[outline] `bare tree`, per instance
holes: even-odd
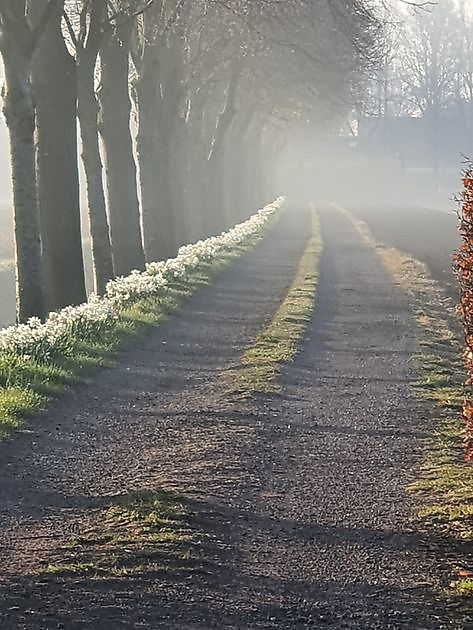
[[[0,50],[3,58],[5,75],[5,84],[3,90],[3,111],[8,128],[10,139],[15,217],[15,241],[17,296],[17,317],[19,321],[24,321],[33,316],[43,317],[45,313],[42,270],[40,231],[36,181],[34,137],[35,123],[35,111],[30,79],[33,54],[53,13],[57,7],[58,0],[50,0],[34,25],[29,25],[26,15],[26,0],[1,0],[0,5]]]
[[[133,55],[136,74],[134,89],[138,127],[136,142],[138,152],[144,240],[147,261],[163,259],[175,255],[177,248],[176,228],[173,207],[171,179],[173,175],[170,160],[170,147],[178,105],[181,97],[181,75],[182,43],[178,32],[174,31],[173,27],[179,19],[183,4],[181,0],[161,1],[157,2],[145,13],[136,33],[134,55]]]
[[[95,291],[100,294],[104,292],[107,283],[114,275],[112,252],[103,181],[103,166],[100,152],[98,115],[99,107],[95,91],[95,72],[98,54],[101,46],[106,28],[106,0],[82,0],[78,13],[71,13],[75,6],[64,14],[68,28],[68,33],[75,50],[75,58],[77,73],[77,107],[82,145],[82,157],[86,179],[88,209],[93,258]]]
[[[76,103],[77,97],[75,64],[65,44],[61,26],[61,21],[65,0],[61,0],[57,5],[33,58],[32,81],[36,111],[36,126],[37,172],[43,263],[45,278],[46,299],[48,310],[57,310],[67,305],[80,303],[86,300],[81,234],[79,183],[77,156],[77,144]],[[38,21],[47,4],[47,0],[28,0],[28,20],[33,23]]]
[[[137,173],[133,149],[133,142],[130,128],[131,106],[129,90],[129,50],[133,24],[133,19],[128,19],[115,27],[110,37],[106,38],[100,50],[101,72],[100,88],[98,93],[100,104],[100,130],[105,151],[106,181],[113,256],[116,275],[127,275],[133,269],[144,270],[145,259],[140,226],[140,210],[137,185]]]

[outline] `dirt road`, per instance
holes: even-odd
[[[0,593],[0,629],[116,630],[120,628],[173,629],[337,629],[370,630],[468,628],[454,608],[447,607],[441,592],[449,576],[441,560],[443,543],[419,535],[412,520],[417,499],[404,491],[421,459],[424,440],[430,427],[427,409],[412,395],[408,359],[417,350],[407,302],[345,216],[332,210],[321,212],[325,244],[316,311],[297,359],[282,372],[283,395],[233,402],[222,394],[223,374],[238,358],[264,323],[270,320],[292,279],[308,233],[308,212],[287,212],[269,238],[186,304],[181,313],[126,351],[115,368],[98,374],[93,383],[58,402],[28,433],[0,446],[0,514],[3,578]],[[70,533],[77,530],[85,513],[113,495],[154,487],[178,487],[184,492],[199,538],[200,570],[176,573],[172,569],[93,580],[86,575],[56,576],[40,573],[49,562],[58,559]]]

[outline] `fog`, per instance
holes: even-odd
[[[4,220],[11,220],[12,211],[11,204],[12,193],[11,190],[11,177],[9,153],[9,143],[7,129],[3,117],[0,116],[0,217]]]
[[[443,212],[455,225],[455,195],[459,192],[463,162],[473,146],[473,21],[469,3],[447,1],[414,9],[411,2],[349,2],[337,18],[326,2],[264,3],[237,3],[230,12],[226,3],[216,2],[209,13],[206,3],[188,3],[182,15],[158,13],[150,6],[133,26],[140,45],[133,41],[131,23],[126,48],[116,30],[92,51],[92,62],[84,64],[76,42],[91,25],[90,3],[65,3],[65,15],[55,16],[55,38],[64,49],[63,81],[72,81],[66,103],[55,73],[31,75],[31,114],[37,121],[35,136],[31,128],[24,180],[17,186],[20,193],[30,187],[29,198],[39,202],[22,204],[24,234],[17,241],[16,259],[20,250],[28,286],[44,285],[25,310],[30,314],[43,314],[86,299],[92,288],[103,294],[110,278],[146,268],[144,263],[174,256],[181,245],[226,230],[278,195],[286,195],[290,205],[334,203],[352,208],[369,208],[379,212],[420,208]],[[13,209],[6,127],[0,120],[0,261],[9,261],[12,282],[13,239],[12,226]],[[232,24],[228,57],[222,58],[222,24]],[[246,20],[253,10],[260,32],[253,31]],[[235,12],[242,11],[237,29],[232,28]],[[30,172],[36,148],[37,173]],[[50,49],[37,52],[47,60]],[[75,73],[69,72],[68,63],[75,63]]]
[[[473,452],[473,11],[473,0],[22,0],[0,0],[0,54],[5,72],[0,127],[0,630],[16,628],[176,628],[321,628],[365,630],[384,628],[472,628],[467,598],[473,594],[472,540]],[[462,199],[459,228],[455,195]]]
[[[426,160],[418,162],[401,161],[397,153],[386,150],[367,152],[359,147],[360,139],[355,137],[340,136],[332,139],[294,139],[279,161],[275,184],[298,204],[310,202],[325,204],[332,202],[349,207],[363,205],[382,209],[387,206],[413,207],[420,206],[452,213],[456,211],[457,205],[455,199],[459,192],[461,184],[461,173],[467,148],[458,146],[458,158],[435,172]]]

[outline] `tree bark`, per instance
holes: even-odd
[[[77,69],[78,101],[78,113],[82,145],[82,157],[86,178],[87,194],[94,272],[95,291],[99,294],[103,294],[107,283],[114,275],[112,253],[103,182],[103,167],[100,153],[98,121],[98,105],[94,88],[94,74],[96,54],[83,49],[79,54]]]
[[[128,275],[132,269],[144,270],[145,259],[140,226],[140,212],[137,183],[137,173],[130,127],[131,105],[129,93],[129,47],[131,32],[131,22],[123,27],[117,35],[109,38],[103,45],[100,52],[101,66],[101,88],[99,92],[100,108],[100,130],[105,151],[105,161],[108,205],[114,266],[116,275]]]
[[[188,189],[188,176],[189,144],[188,131],[185,120],[178,114],[174,121],[170,156],[172,167],[172,176],[170,181],[172,189],[172,206],[175,219],[177,246],[188,243],[194,240],[195,230],[191,222],[191,218],[189,210]]]
[[[250,167],[251,181],[250,196],[251,204],[250,213],[258,208],[264,205],[267,195],[267,177],[265,169],[263,143],[261,125],[254,129],[253,138],[251,153],[251,159],[249,163]]]
[[[146,258],[148,262],[165,259],[174,256],[177,250],[170,188],[169,184],[168,157],[164,148],[169,145],[164,134],[171,131],[163,128],[162,98],[160,91],[160,68],[158,62],[158,47],[149,45],[145,50],[140,70],[140,75],[135,86],[138,114],[137,148],[142,208],[143,234]]]
[[[38,205],[36,186],[35,155],[34,139],[35,119],[34,107],[30,83],[31,65],[31,57],[22,53],[13,37],[4,32],[4,38],[11,40],[7,43],[4,39],[2,47],[5,77],[5,83],[3,91],[3,110],[10,137],[13,194],[15,211],[15,239],[17,318],[19,322],[26,322],[30,317],[37,316],[43,318],[45,314],[43,286],[41,248]]]
[[[198,93],[192,97],[190,114],[188,122],[189,144],[189,202],[190,206],[189,211],[193,216],[193,223],[196,227],[197,233],[197,238],[205,238],[211,234],[213,217],[206,203],[206,172],[209,142],[206,138],[204,118],[205,95]]]
[[[36,108],[36,161],[43,259],[48,310],[57,310],[71,304],[78,304],[86,300],[81,234],[79,180],[77,158],[76,87],[76,73],[74,61],[68,53],[61,31],[61,5],[52,18],[33,58],[33,86]],[[31,0],[29,13],[36,20],[45,8],[46,0]]]
[[[243,111],[233,123],[229,140],[230,145],[226,152],[225,167],[226,167],[225,188],[227,211],[232,222],[235,223],[247,218],[253,212],[252,205],[253,200],[250,191],[250,180],[251,174],[252,146],[248,136],[257,108],[257,104],[252,104]]]
[[[219,232],[228,228],[230,223],[230,219],[226,212],[225,203],[224,163],[225,151],[225,141],[236,112],[236,101],[241,73],[241,63],[236,60],[232,69],[227,91],[224,108],[218,117],[207,162],[207,204],[213,215],[213,232]]]

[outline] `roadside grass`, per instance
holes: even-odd
[[[117,319],[110,325],[92,327],[80,337],[71,334],[62,344],[59,351],[45,360],[32,356],[14,354],[0,351],[0,440],[6,439],[15,430],[21,429],[26,419],[46,407],[50,400],[62,394],[72,385],[86,381],[97,368],[113,364],[114,356],[121,346],[142,334],[149,328],[158,326],[169,318],[198,288],[210,283],[219,273],[236,259],[255,246],[271,229],[276,217],[270,220],[263,233],[250,238],[242,245],[235,246],[232,250],[223,254],[211,263],[201,263],[197,269],[183,280],[175,281],[163,296],[143,299],[137,301],[120,310]]]
[[[417,394],[432,403],[432,434],[426,444],[426,454],[417,478],[408,487],[408,491],[422,493],[425,504],[419,509],[418,516],[424,525],[444,536],[460,542],[473,541],[473,466],[465,462],[463,445],[464,426],[461,414],[464,392],[465,373],[462,358],[462,336],[454,305],[432,278],[424,264],[395,249],[376,243],[368,227],[345,211],[357,227],[360,233],[376,250],[387,271],[408,297],[418,328],[420,353],[412,359],[417,377],[412,386]],[[473,596],[473,580],[470,576],[456,580],[451,586],[455,595]],[[465,563],[472,563],[472,557],[465,559]]]
[[[260,332],[253,344],[245,351],[238,366],[225,373],[226,393],[241,399],[248,398],[258,393],[270,394],[280,391],[279,386],[274,382],[283,364],[293,360],[298,348],[299,343],[309,323],[315,304],[319,262],[322,250],[322,242],[319,220],[315,210],[311,210],[311,231],[306,248],[301,258],[296,275],[287,295],[281,304],[270,324]]]
[[[80,523],[80,531],[75,533],[61,550],[61,555],[44,568],[44,575],[57,576],[63,579],[83,577],[89,580],[118,580],[124,578],[137,578],[161,572],[187,573],[202,570],[198,539],[190,521],[192,516],[186,506],[184,497],[174,490],[155,489],[137,492],[112,498],[102,508],[88,513]]]

